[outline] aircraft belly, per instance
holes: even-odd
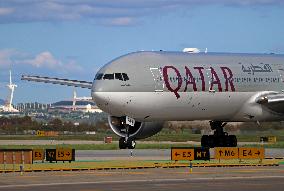
[[[177,100],[175,96],[170,92],[107,92],[109,93],[104,92],[104,95],[108,94],[109,104],[104,104],[102,109],[112,115],[119,116],[128,115],[140,121],[171,120],[216,120],[229,121],[234,118],[237,113],[243,108],[243,106],[254,93],[246,92],[217,92],[213,93],[207,92],[185,92],[181,93],[181,98]]]

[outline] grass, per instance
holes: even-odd
[[[95,141],[103,141],[104,139],[104,137],[109,136],[113,137],[113,140],[118,140],[118,137],[114,134],[98,133],[95,135],[62,135],[51,137],[31,135],[2,135],[0,136],[0,140],[78,140]]]
[[[194,146],[183,143],[189,141],[195,141],[200,142],[201,136],[200,134],[193,134],[188,129],[183,132],[176,132],[170,131],[166,129],[157,134],[153,136],[143,140],[144,141],[155,141],[155,143],[147,143],[138,141],[136,149],[168,149],[174,146]],[[119,137],[112,133],[103,132],[99,132],[95,135],[61,135],[57,137],[44,137],[32,135],[1,135],[0,140],[56,140],[74,140],[97,141],[103,141],[105,136],[112,136],[114,141],[118,141]],[[267,148],[284,148],[284,130],[274,130],[272,131],[250,131],[245,134],[241,134],[237,136],[239,142],[259,142],[261,136],[277,136],[277,143],[273,144],[265,144],[264,146]],[[54,145],[0,145],[0,149],[9,148],[54,148],[58,146],[63,147],[71,147],[78,150],[111,150],[118,149],[118,143],[106,144],[80,144],[68,145],[69,144]],[[162,141],[165,141],[176,142],[172,144],[158,143]],[[249,144],[249,146],[255,146],[259,147],[259,144],[253,145]]]
[[[2,145],[1,144],[0,149],[51,149],[59,147],[68,148],[72,148],[78,150],[118,150],[118,143],[112,143],[110,144],[68,144],[48,145]],[[138,142],[136,149],[169,149],[172,147],[182,147],[186,146],[188,147],[201,146],[199,145],[193,145],[182,143],[175,143],[171,144],[167,143],[148,143]],[[266,148],[284,148],[284,142],[278,142],[275,144],[264,144],[265,149]],[[243,147],[258,147],[261,145],[259,144],[248,144],[246,145],[241,146]]]
[[[103,141],[105,136],[111,136],[115,142],[120,138],[113,133],[108,131],[106,132],[99,132],[95,135],[62,135],[55,137],[49,137],[30,135],[0,135],[0,140],[75,140],[98,141]],[[144,140],[147,141],[168,141],[177,142],[196,141],[200,141],[202,134],[192,134],[190,130],[185,130],[182,132],[169,131],[168,129],[163,129],[162,131],[155,135]],[[284,130],[272,130],[270,131],[248,131],[237,135],[238,141],[243,142],[259,142],[261,136],[276,136],[278,141],[284,141]]]
[[[277,142],[272,144],[264,144],[264,148],[284,148],[284,141],[279,141],[281,142]],[[259,144],[245,144],[247,145],[243,145],[243,147],[258,147],[261,145]]]

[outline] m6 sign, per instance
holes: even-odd
[[[229,148],[215,148],[215,159],[238,159],[238,148],[233,148],[227,147]]]

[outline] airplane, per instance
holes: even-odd
[[[114,133],[120,136],[119,149],[133,149],[136,145],[135,140],[146,138],[156,134],[162,129],[161,123],[165,121],[177,121],[208,120],[211,128],[215,133],[211,135],[202,135],[201,140],[201,147],[237,147],[237,139],[235,135],[230,135],[222,129],[228,122],[250,122],[279,121],[284,120],[284,55],[268,54],[222,53],[197,52],[197,53],[161,51],[140,51],[121,56],[109,62],[100,69],[92,82],[35,76],[23,75],[21,80],[58,84],[91,89],[91,96],[101,110],[109,114],[108,122]]]

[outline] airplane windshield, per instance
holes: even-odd
[[[122,75],[124,79],[124,81],[130,80],[129,79],[129,78],[127,74],[126,73],[122,73]]]
[[[122,81],[128,81],[129,79],[128,75],[125,73],[116,73],[108,74],[98,73],[95,78],[95,80],[114,80],[114,79]]]
[[[114,79],[114,74],[113,73],[111,74],[104,74],[104,75],[103,79],[112,80]]]
[[[101,73],[99,73],[97,74],[95,79],[97,80],[101,80],[103,76],[103,74]]]
[[[123,78],[121,73],[115,73],[115,79],[117,79],[123,81]]]

